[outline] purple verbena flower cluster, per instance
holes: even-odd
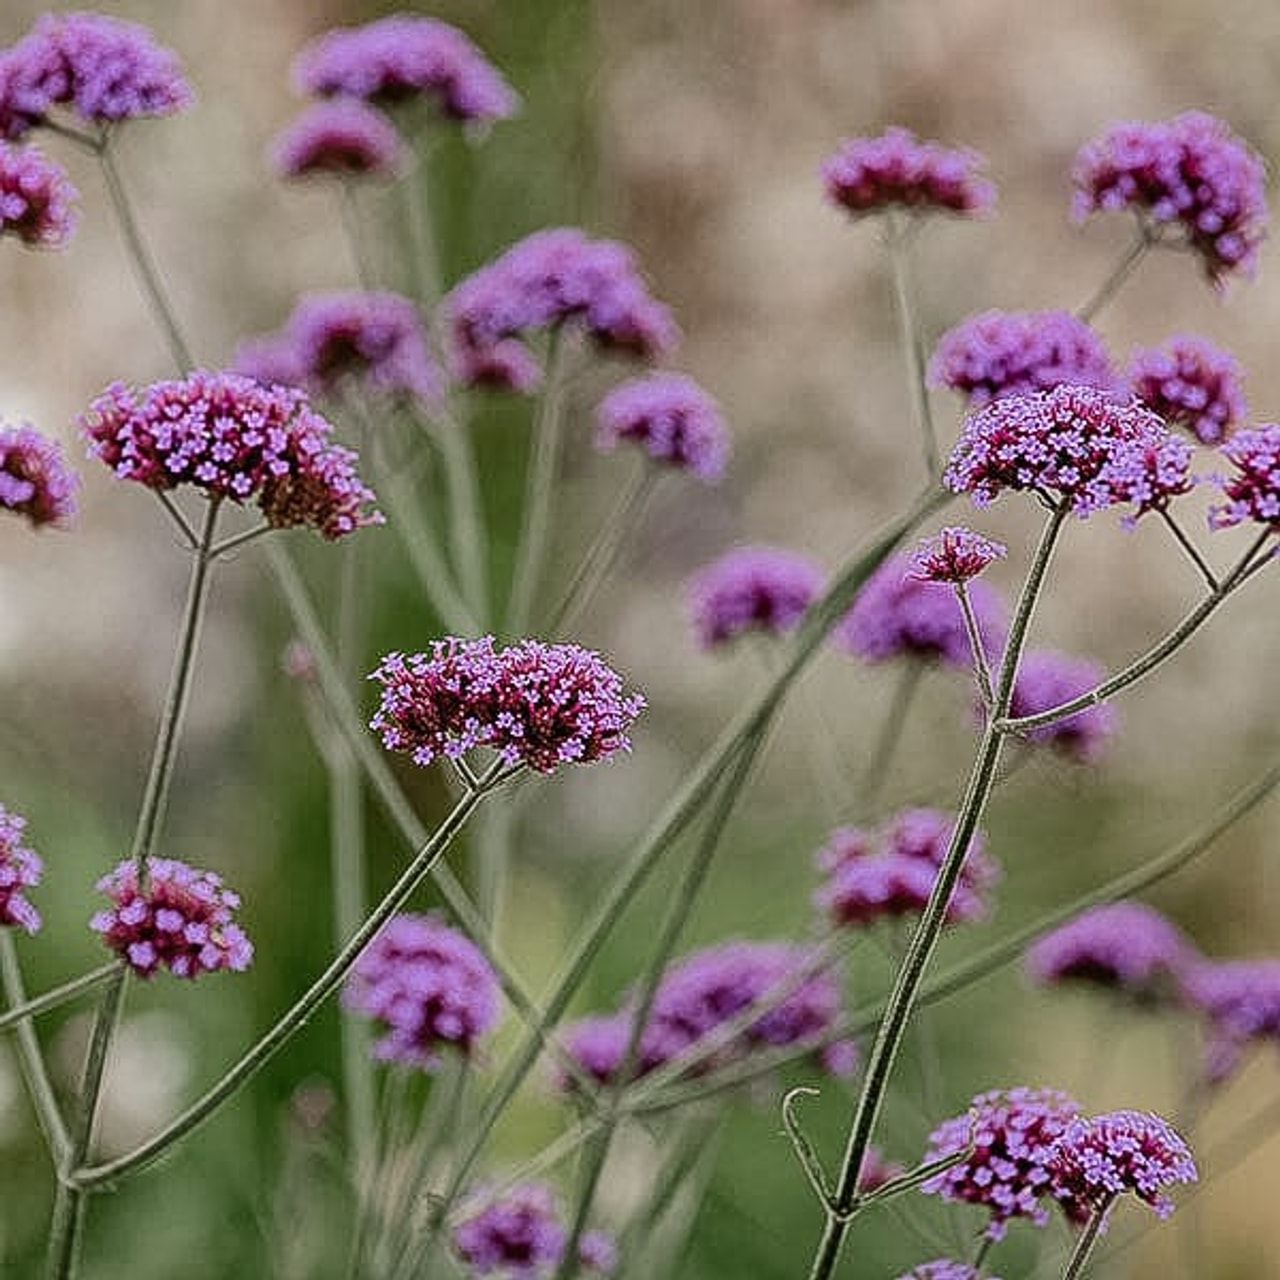
[[[822,590],[826,574],[817,563],[803,554],[771,546],[744,546],[733,549],[699,571],[688,584],[688,605],[695,635],[703,648],[714,648],[750,631],[778,635],[794,629]]]
[[[314,40],[296,58],[293,70],[294,82],[301,92],[325,97],[338,96],[364,99],[384,107],[421,97],[431,100],[446,118],[480,125],[513,116],[520,101],[498,70],[463,32],[443,21],[415,14],[396,14],[355,27],[333,29]]]
[[[211,497],[243,503],[253,498],[272,527],[311,526],[331,540],[382,520],[369,506],[374,496],[354,472],[355,454],[330,442],[331,425],[311,408],[301,390],[265,385],[231,373],[198,371],[180,380],[156,383],[139,391],[117,382],[107,389],[78,420],[92,453],[120,477],[161,491],[189,483]]]
[[[948,1259],[937,1259],[919,1265],[896,1279],[898,1280],[982,1280],[983,1276],[990,1280],[999,1280],[999,1277],[989,1276],[985,1271],[981,1273],[968,1264]]]
[[[549,644],[528,638],[498,652],[491,637],[469,640],[451,637],[435,642],[430,653],[388,654],[370,677],[382,686],[381,704],[371,723],[388,749],[408,753],[416,764],[427,765],[440,756],[458,758],[477,746],[490,747],[511,764],[521,764],[545,774],[566,763],[589,764],[629,747],[628,729],[645,704],[641,695],[624,691],[622,679],[595,652],[570,644]]]
[[[1080,149],[1072,170],[1074,193],[1072,215],[1078,223],[1093,213],[1134,209],[1153,234],[1175,226],[1200,259],[1212,283],[1220,286],[1229,272],[1253,273],[1260,245],[1266,237],[1268,218],[1265,195],[1266,172],[1262,160],[1216,116],[1192,110],[1165,121],[1118,123]]]
[[[1194,969],[1186,983],[1188,1001],[1207,1021],[1209,1033],[1204,1073],[1211,1083],[1220,1083],[1234,1072],[1248,1043],[1255,1041],[1270,1041],[1280,1046],[1280,959],[1266,958],[1256,960],[1206,961]]]
[[[729,432],[717,403],[695,379],[680,373],[657,372],[621,383],[602,400],[597,411],[596,448],[612,452],[621,441],[637,444],[657,463],[684,470],[706,482],[715,482],[722,477],[730,452]]]
[[[1209,510],[1211,528],[1224,529],[1250,520],[1280,533],[1280,423],[1263,423],[1238,432],[1221,447],[1220,452],[1236,469],[1235,474],[1214,478],[1228,501]]]
[[[671,351],[680,334],[668,310],[651,296],[629,249],[614,241],[592,240],[575,228],[555,228],[532,234],[458,284],[445,301],[453,370],[464,384],[528,392],[537,387],[543,373],[525,338],[532,332],[574,324],[599,346],[648,359]]]
[[[441,1064],[441,1049],[450,1048],[470,1056],[478,1040],[494,1028],[500,1017],[500,991],[497,977],[485,956],[469,939],[434,916],[403,913],[390,920],[361,955],[344,988],[343,1001],[347,1007],[385,1024],[388,1030],[374,1045],[373,1054],[381,1060],[396,1062],[430,1071]]]
[[[9,427],[0,426],[0,510],[7,510],[25,518],[35,527],[47,526],[64,527],[75,513],[75,496],[79,479],[67,466],[60,446],[27,424]]]
[[[1100,336],[1087,324],[1065,311],[1010,312],[991,310],[968,317],[941,337],[930,361],[927,374],[930,385],[949,388],[967,397],[972,407],[977,409],[1005,396],[1044,391],[1063,384],[1086,385],[1109,391],[1116,387],[1116,377],[1108,351]]]
[[[973,216],[987,214],[995,208],[995,187],[979,174],[986,160],[974,150],[949,148],[937,142],[923,141],[906,128],[892,126],[882,136],[846,138],[837,151],[822,163],[821,174],[829,200],[857,217],[897,206],[915,212],[938,211]]]
[[[33,934],[41,927],[41,916],[25,896],[25,891],[39,885],[44,867],[41,858],[23,843],[26,820],[0,803],[0,926],[17,926]]]
[[[1192,335],[1174,335],[1161,347],[1141,348],[1133,352],[1126,375],[1133,394],[1169,424],[1188,429],[1202,444],[1217,445],[1246,417],[1247,409],[1243,391],[1243,371],[1235,356],[1206,339]]]
[[[273,168],[284,179],[294,179],[317,176],[393,178],[398,175],[404,165],[405,149],[403,139],[392,123],[379,111],[355,99],[341,99],[311,104],[273,140],[270,156]]]
[[[119,954],[140,977],[150,978],[162,967],[179,977],[194,978],[203,973],[225,970],[244,971],[253,959],[253,946],[232,916],[241,901],[214,872],[197,869],[174,859],[156,858],[148,860],[146,886],[140,889],[135,862],[125,860],[96,885],[111,899],[114,906],[93,916],[89,927],[101,935],[105,946]]]
[[[1046,392],[1005,397],[968,416],[943,478],[955,492],[968,492],[980,506],[992,502],[1004,489],[1037,491],[1052,500],[1063,501],[1081,516],[1118,504],[1133,502],[1136,517],[1161,508],[1193,486],[1188,474],[1192,450],[1186,442],[1172,435],[1157,416],[1136,401],[1124,405],[1097,388],[1062,384]]]
[[[939,534],[922,542],[911,558],[911,565],[907,576],[917,581],[958,584],[966,583],[983,572],[993,561],[1007,556],[1007,547],[964,527],[950,526],[941,530]]]
[[[932,809],[910,809],[893,816],[879,832],[849,827],[836,828],[815,857],[816,865],[827,878],[814,895],[814,905],[835,927],[861,926],[922,911],[928,901],[953,834],[955,816]],[[999,877],[999,867],[983,852],[984,840],[980,832],[971,839],[959,877],[947,908],[946,921],[953,924],[981,919],[987,912],[986,896]]]
[[[42,14],[29,34],[0,53],[0,133],[13,139],[46,122],[54,106],[65,106],[88,125],[103,126],[131,118],[170,115],[189,106],[193,95],[175,54],[157,44],[147,28],[99,13]]]
[[[1105,668],[1093,661],[1050,650],[1030,650],[1022,654],[1012,692],[1009,715],[1013,718],[1035,715],[1063,704],[1095,688],[1105,677]],[[1049,745],[1067,757],[1081,763],[1093,762],[1099,757],[1117,727],[1116,714],[1110,704],[1102,703],[1081,710],[1069,716],[1028,730],[1026,736],[1034,743]]]
[[[57,249],[64,247],[74,231],[78,219],[74,204],[79,195],[62,168],[35,146],[15,146],[0,140],[0,236],[12,235],[28,248]]]

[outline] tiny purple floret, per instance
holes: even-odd
[[[985,1280],[999,1280],[999,1277],[992,1276],[984,1270],[981,1274],[969,1264],[949,1259],[941,1258],[919,1265],[896,1279],[899,1280]]]
[[[41,916],[25,896],[25,891],[38,885],[42,877],[43,863],[39,856],[23,843],[26,820],[0,803],[0,926],[16,926],[33,935],[41,926]]]
[[[0,508],[26,518],[33,527],[65,527],[75,513],[75,497],[79,479],[67,466],[60,446],[28,425],[11,427],[0,426]]]
[[[917,581],[959,584],[966,583],[981,573],[995,560],[1007,556],[1007,547],[964,527],[951,526],[945,528],[937,535],[923,542],[913,555],[908,576]]]
[[[1132,393],[1169,424],[1183,428],[1205,445],[1218,445],[1246,416],[1247,408],[1243,390],[1243,370],[1235,356],[1202,337],[1176,334],[1160,347],[1135,349],[1126,373]]]
[[[74,231],[78,219],[74,205],[79,195],[62,168],[35,146],[15,146],[0,140],[0,235],[12,235],[28,248],[59,249],[65,246]]]
[[[687,593],[690,615],[697,640],[703,648],[714,648],[751,631],[777,636],[794,629],[823,588],[825,573],[817,563],[803,554],[771,546],[745,546],[733,549],[698,572],[689,582]]]
[[[597,412],[596,448],[612,452],[623,440],[639,445],[655,462],[687,471],[707,483],[719,480],[723,474],[730,451],[729,433],[717,402],[692,377],[677,373],[657,372],[621,383],[600,403]]]
[[[1263,423],[1238,432],[1220,448],[1220,452],[1235,468],[1234,474],[1214,478],[1228,502],[1210,508],[1210,528],[1223,529],[1251,521],[1280,533],[1280,423]]]

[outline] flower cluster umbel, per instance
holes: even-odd
[[[67,468],[60,445],[24,424],[16,427],[0,427],[0,510],[7,510],[25,518],[35,527],[47,526],[64,527],[74,514],[78,477]]]
[[[26,820],[0,803],[0,926],[17,926],[32,934],[40,928],[42,918],[25,896],[25,891],[39,884],[44,866],[38,855],[23,843]]]

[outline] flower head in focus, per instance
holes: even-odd
[[[145,888],[140,888],[134,861],[125,861],[98,882],[97,888],[111,899],[113,906],[92,917],[90,928],[101,935],[105,945],[122,957],[139,976],[149,978],[163,967],[178,977],[194,978],[203,973],[225,970],[241,971],[249,967],[254,949],[233,916],[241,901],[214,872],[194,868],[174,859],[150,858]]]
[[[1251,1043],[1270,1042],[1280,1046],[1280,959],[1272,957],[1254,960],[1204,961],[1192,971],[1186,984],[1189,1003],[1200,1012],[1207,1022],[1209,1037],[1205,1058],[1205,1075],[1212,1083],[1221,1083],[1238,1068],[1245,1047]]]
[[[42,859],[23,843],[26,820],[0,803],[0,926],[17,926],[33,934],[41,927],[41,916],[25,896],[25,891],[39,885],[43,870]]]
[[[1135,350],[1126,373],[1132,393],[1167,423],[1184,428],[1205,445],[1218,445],[1248,413],[1243,391],[1243,370],[1234,355],[1203,338],[1191,335],[1175,335],[1162,346]]]
[[[1035,715],[1065,703],[1095,688],[1105,677],[1105,669],[1095,662],[1050,650],[1029,650],[1022,656],[1015,679],[1009,714],[1013,718]],[[1107,703],[1101,703],[1083,709],[1059,720],[1030,729],[1026,735],[1031,742],[1050,746],[1067,757],[1081,763],[1090,763],[1097,759],[1116,730],[1116,713]]]
[[[1236,433],[1220,448],[1220,452],[1235,468],[1234,474],[1216,477],[1214,482],[1222,489],[1227,503],[1210,508],[1209,518],[1212,529],[1223,529],[1250,521],[1280,533],[1280,423],[1263,423]]]
[[[730,450],[729,433],[717,403],[693,378],[677,373],[657,372],[621,383],[604,398],[597,410],[596,448],[612,452],[621,441],[639,445],[656,462],[687,471],[707,483],[719,480],[723,474]]]
[[[0,508],[26,518],[35,527],[65,527],[75,512],[75,496],[79,478],[66,466],[61,447],[26,424],[12,427],[0,426]]]
[[[917,581],[950,583],[956,585],[966,583],[983,572],[993,561],[1007,556],[1007,547],[984,537],[965,527],[951,526],[945,528],[937,535],[923,542],[913,555],[908,576]]]
[[[271,165],[282,178],[295,179],[315,176],[360,177],[389,179],[398,175],[404,164],[406,145],[394,125],[378,110],[357,100],[340,99],[311,104],[274,139],[271,148]]]
[[[0,236],[11,235],[29,248],[60,249],[66,245],[76,227],[77,215],[74,205],[79,195],[62,168],[33,145],[15,146],[0,140]]]
[[[688,603],[695,633],[703,648],[714,648],[752,630],[775,636],[793,630],[821,592],[825,578],[824,571],[809,557],[781,548],[765,546],[737,547],[697,572],[688,585]]]

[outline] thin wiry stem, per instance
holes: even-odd
[[[929,398],[923,344],[916,315],[915,291],[912,279],[910,255],[915,223],[909,214],[904,220],[891,213],[887,239],[894,289],[896,314],[909,391],[920,434],[926,473],[931,478],[938,476],[940,465],[938,439]]]
[[[113,975],[117,966],[113,961],[72,979],[33,998],[29,998],[17,1004],[12,1004],[0,1016],[0,1032],[16,1028],[25,1022],[74,999],[85,992],[101,984]]]
[[[1090,298],[1076,310],[1077,319],[1090,324],[1114,298],[1136,269],[1154,243],[1153,235],[1141,224],[1136,236],[1108,275]]]
[[[378,289],[378,275],[369,240],[365,233],[359,202],[358,184],[350,178],[342,178],[340,182],[339,198],[341,219],[358,281],[362,289],[370,291]]]
[[[904,664],[893,692],[891,701],[871,754],[862,786],[861,805],[864,811],[869,814],[874,812],[900,743],[910,714],[910,710],[924,673],[924,663],[909,659]]]
[[[1219,589],[1219,583],[1214,572],[1190,538],[1175,519],[1171,511],[1165,507],[1161,507],[1158,513],[1180,547],[1191,561],[1211,592]]]
[[[1095,1209],[1085,1229],[1077,1240],[1076,1246],[1062,1274],[1062,1280],[1075,1280],[1084,1273],[1084,1269],[1105,1226],[1106,1218],[1114,1198],[1114,1196]]]
[[[193,550],[198,546],[199,537],[191,523],[171,496],[165,490],[157,489],[152,491],[180,531],[188,549]]]

